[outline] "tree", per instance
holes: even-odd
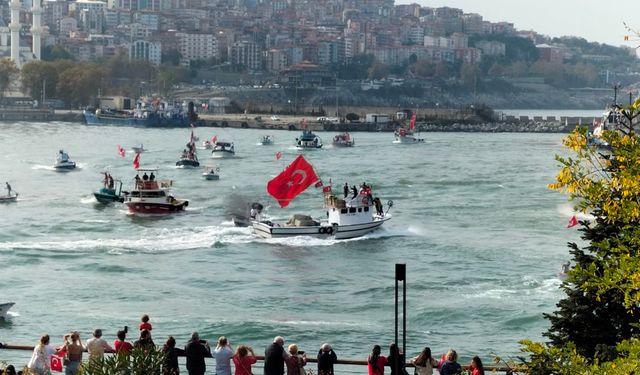
[[[60,98],[62,99],[72,107],[90,105],[93,99],[98,93],[99,85],[97,84],[104,79],[105,73],[104,69],[92,63],[85,63],[74,66],[60,73],[57,88]]]
[[[21,72],[23,89],[32,96],[30,97],[37,99],[42,98],[44,88],[46,96],[51,97],[56,97],[56,89],[58,78],[58,71],[56,70],[55,63],[44,61],[39,61],[35,60],[29,62],[24,65]]]
[[[0,97],[4,96],[4,94],[10,87],[12,83],[16,81],[19,76],[19,71],[15,64],[12,60],[8,59],[0,59]]]
[[[593,374],[630,374],[632,365],[637,372],[640,365],[637,359],[640,348],[640,328],[637,323],[640,316],[640,210],[640,142],[635,128],[640,111],[640,100],[627,107],[617,107],[616,111],[623,120],[619,130],[605,130],[603,137],[611,146],[611,154],[603,155],[588,144],[587,128],[577,129],[564,140],[565,146],[576,153],[575,157],[555,157],[563,166],[550,188],[567,192],[578,210],[594,216],[592,221],[580,220],[582,238],[587,245],[569,244],[575,265],[562,287],[567,296],[558,303],[558,310],[546,316],[552,324],[545,335],[551,339],[550,346],[525,341],[525,349],[532,354],[528,368],[532,374],[570,373],[553,370],[580,360],[594,368]]]

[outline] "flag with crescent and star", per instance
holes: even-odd
[[[267,192],[277,200],[281,208],[286,207],[294,198],[305,190],[311,185],[319,180],[312,167],[301,154],[284,170],[284,171],[267,183]]]
[[[63,370],[62,358],[54,354],[55,355],[51,355],[50,360],[50,367],[51,371],[60,372],[64,371]]]

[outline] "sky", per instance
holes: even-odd
[[[618,46],[623,45],[634,48],[640,45],[640,37],[634,35],[625,29],[623,22],[632,28],[640,31],[640,0],[528,0],[397,0],[395,4],[406,4],[415,3],[428,7],[440,7],[445,6],[462,9],[466,13],[478,13],[487,21],[495,22],[504,21],[513,23],[517,30],[534,30],[540,34],[556,37],[568,35],[581,37],[591,42],[598,42]],[[624,35],[630,35],[630,41],[624,42]]]

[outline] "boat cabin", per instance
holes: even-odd
[[[340,198],[330,193],[325,193],[325,207],[327,210],[329,224],[346,225],[352,225],[372,221],[375,210],[373,206],[373,198],[371,194],[362,191],[355,197],[350,196],[345,199]]]

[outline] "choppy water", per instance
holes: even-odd
[[[516,355],[520,338],[540,339],[547,325],[541,313],[551,312],[561,295],[557,271],[568,256],[566,241],[578,239],[577,231],[564,229],[571,211],[564,196],[545,188],[559,168],[552,157],[561,151],[561,134],[496,134],[428,133],[426,144],[414,146],[393,145],[390,133],[355,133],[356,147],[348,149],[327,148],[305,154],[322,179],[339,185],[367,182],[384,201],[394,200],[393,218],[383,229],[361,239],[338,241],[303,238],[267,240],[254,237],[248,228],[234,228],[225,214],[229,194],[242,193],[266,203],[269,216],[286,217],[295,212],[321,215],[322,193],[312,187],[284,210],[266,195],[265,183],[283,168],[283,162],[274,160],[276,151],[283,151],[285,161],[292,161],[297,152],[291,146],[298,132],[200,128],[195,130],[202,140],[213,136],[236,143],[237,159],[209,161],[207,152],[200,152],[200,160],[221,165],[220,181],[203,181],[198,170],[180,170],[172,167],[189,136],[189,129],[149,129],[97,127],[66,123],[40,124],[0,124],[0,182],[9,181],[20,194],[19,203],[0,205],[0,300],[16,301],[10,322],[0,324],[0,341],[18,344],[34,344],[42,333],[52,334],[54,344],[68,330],[79,330],[86,340],[94,328],[101,327],[110,341],[121,326],[137,327],[141,314],[149,313],[157,344],[171,333],[182,345],[193,329],[212,340],[224,333],[234,344],[245,343],[261,349],[277,334],[313,353],[324,342],[331,342],[340,358],[365,358],[372,344],[388,345],[394,334],[394,263],[407,263],[407,351],[411,356],[427,344],[437,353],[454,346],[463,358],[495,352],[503,356]],[[101,171],[108,170],[128,187],[134,175],[131,152],[123,159],[117,155],[117,144],[128,149],[141,141],[150,151],[142,155],[142,167],[160,167],[160,177],[175,179],[174,195],[192,201],[186,213],[167,218],[141,218],[128,216],[123,206],[98,206],[90,193],[101,185]],[[59,148],[64,148],[82,168],[68,173],[56,173],[49,168]],[[21,361],[30,353],[0,351],[0,360]],[[262,134],[275,134],[275,146],[256,146]],[[334,133],[319,133],[327,145]]]

